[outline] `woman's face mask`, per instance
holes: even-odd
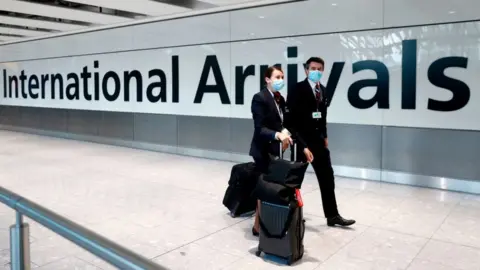
[[[283,89],[285,84],[283,79],[275,79],[271,81],[271,84],[272,90],[277,91],[279,91]]]
[[[278,70],[274,70],[270,78],[267,79],[267,83],[270,85],[270,89],[273,91],[277,92],[283,89],[285,85],[284,79],[283,72]]]

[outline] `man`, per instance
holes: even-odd
[[[296,84],[294,90],[289,92],[287,99],[287,108],[288,116],[285,124],[292,134],[297,138],[299,151],[303,150],[303,154],[297,154],[298,157],[303,157],[304,161],[311,162],[317,178],[320,188],[324,212],[328,226],[350,226],[356,222],[352,220],[345,219],[339,215],[334,190],[335,186],[334,179],[334,174],[330,158],[330,153],[328,148],[327,125],[326,121],[328,102],[325,88],[320,82],[321,77],[324,70],[324,63],[323,59],[316,57],[311,57],[306,63],[305,71],[307,76],[305,80]]]

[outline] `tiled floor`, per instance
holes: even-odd
[[[233,219],[228,216],[221,202],[232,164],[225,162],[198,159],[130,149],[0,131],[0,184],[110,238],[115,241],[171,269],[245,269],[252,270],[289,268],[255,257],[254,251],[258,241],[250,235],[252,219]],[[318,186],[313,175],[308,175],[303,189],[307,226],[305,239],[306,253],[304,259],[290,269],[325,269],[342,270],[370,269],[381,270],[396,269],[425,270],[480,269],[480,197],[434,190],[338,178],[337,191],[340,210],[344,216],[356,218],[359,223],[350,229],[329,228],[325,225]],[[106,264],[29,220],[31,227],[31,258],[36,269],[113,269]],[[13,220],[13,211],[0,205],[0,269],[8,269],[9,249],[8,228]]]

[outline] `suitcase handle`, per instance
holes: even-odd
[[[297,161],[297,144],[294,140],[292,145],[290,145],[291,155],[291,161]],[[279,148],[280,158],[283,159],[284,157],[284,152],[282,148],[283,145],[281,141],[279,144]]]
[[[305,229],[306,231],[305,225],[305,221],[303,218],[301,222],[302,222],[302,226],[303,230],[302,228],[302,234],[300,239],[303,240],[305,235]]]
[[[259,218],[259,224],[262,230],[268,238],[272,238],[281,239],[285,236],[287,232],[290,227],[291,222],[292,222],[295,210],[294,208],[290,208],[289,211],[286,221],[284,225],[281,233],[277,235],[271,234],[268,230],[260,217]]]

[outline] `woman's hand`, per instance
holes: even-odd
[[[289,135],[279,132],[277,132],[276,136],[277,140],[281,141],[283,145],[287,144],[287,147],[289,144],[293,144],[293,141]]]
[[[306,158],[308,163],[311,163],[313,160],[313,155],[309,149],[307,148],[305,148],[303,152],[304,152]]]
[[[282,151],[284,151],[289,147],[290,143],[287,139],[286,141],[283,141],[282,144]]]

